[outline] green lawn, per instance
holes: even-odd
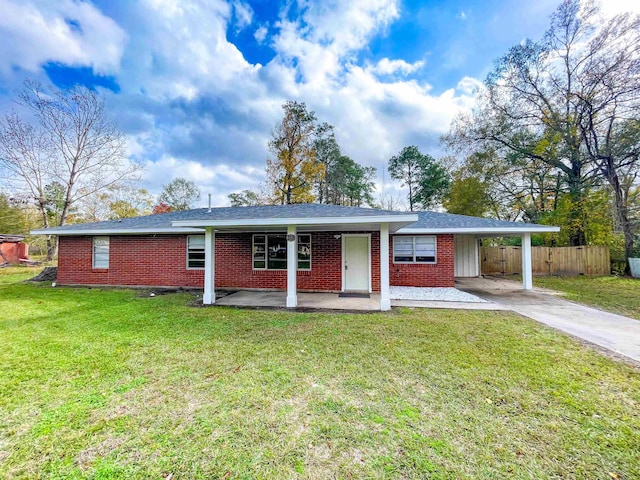
[[[595,277],[583,276],[575,277],[534,277],[534,285],[562,292],[566,299],[600,308],[604,310],[634,318],[640,320],[640,280],[627,277],[607,276]]]
[[[503,312],[428,310],[397,310],[384,314],[318,314],[191,307],[194,297],[182,293],[149,298],[135,291],[61,288],[16,283],[28,274],[0,271],[0,471],[6,478],[453,478],[640,478],[640,372],[603,356],[527,319]]]

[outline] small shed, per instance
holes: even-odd
[[[0,266],[11,264],[20,263],[21,260],[28,260],[28,245],[23,241],[25,237],[20,235],[0,234]]]

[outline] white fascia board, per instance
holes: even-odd
[[[174,227],[168,228],[165,228],[158,229],[149,228],[131,229],[76,229],[72,230],[51,228],[47,229],[41,229],[31,230],[29,234],[36,235],[48,235],[69,236],[92,235],[120,235],[153,234],[170,234],[193,233],[203,233],[205,229],[195,228],[178,228]]]
[[[418,221],[418,214],[412,214],[410,215],[391,215],[348,217],[325,217],[303,218],[274,218],[252,219],[216,220],[181,220],[173,221],[172,224],[177,227],[239,227],[260,226],[293,225],[334,225],[368,223],[401,223],[410,224]]]
[[[496,227],[470,228],[471,227],[457,228],[453,227],[449,228],[401,228],[395,233],[402,234],[483,234],[504,235],[527,233],[556,233],[560,231],[560,227],[550,226],[530,228],[525,226],[512,227],[514,228]]]

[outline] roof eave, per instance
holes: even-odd
[[[401,234],[406,233],[417,234],[421,233],[438,234],[473,234],[482,235],[486,234],[497,235],[505,235],[527,233],[556,233],[560,231],[560,227],[551,226],[535,227],[519,226],[517,227],[463,227],[459,228],[453,227],[425,228],[402,228],[395,232]]]
[[[92,235],[113,235],[111,234],[125,235],[129,234],[133,235],[140,234],[168,234],[191,233],[202,233],[202,229],[193,227],[189,228],[181,227],[164,227],[162,228],[123,228],[119,229],[115,228],[107,229],[58,229],[54,228],[46,229],[37,229],[30,232],[33,235],[48,235],[69,236]]]
[[[399,224],[409,225],[418,221],[418,214],[410,214],[408,215],[387,215],[365,216],[343,217],[320,217],[302,218],[298,217],[290,218],[263,218],[249,219],[215,220],[208,219],[198,220],[176,220],[171,223],[176,227],[244,227],[297,225],[302,226],[327,225],[366,224],[378,223]]]

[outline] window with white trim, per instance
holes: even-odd
[[[92,265],[94,269],[109,269],[109,263],[110,237],[106,236],[97,236],[93,237],[92,258]]]
[[[393,263],[436,263],[437,257],[436,258],[437,245],[435,236],[393,236]]]
[[[287,270],[287,242],[285,234],[257,234],[253,235],[252,256],[253,269],[260,270]],[[311,235],[307,234],[297,235],[297,270],[311,270]]]
[[[205,235],[189,235],[187,238],[187,269],[203,269],[205,265]]]

